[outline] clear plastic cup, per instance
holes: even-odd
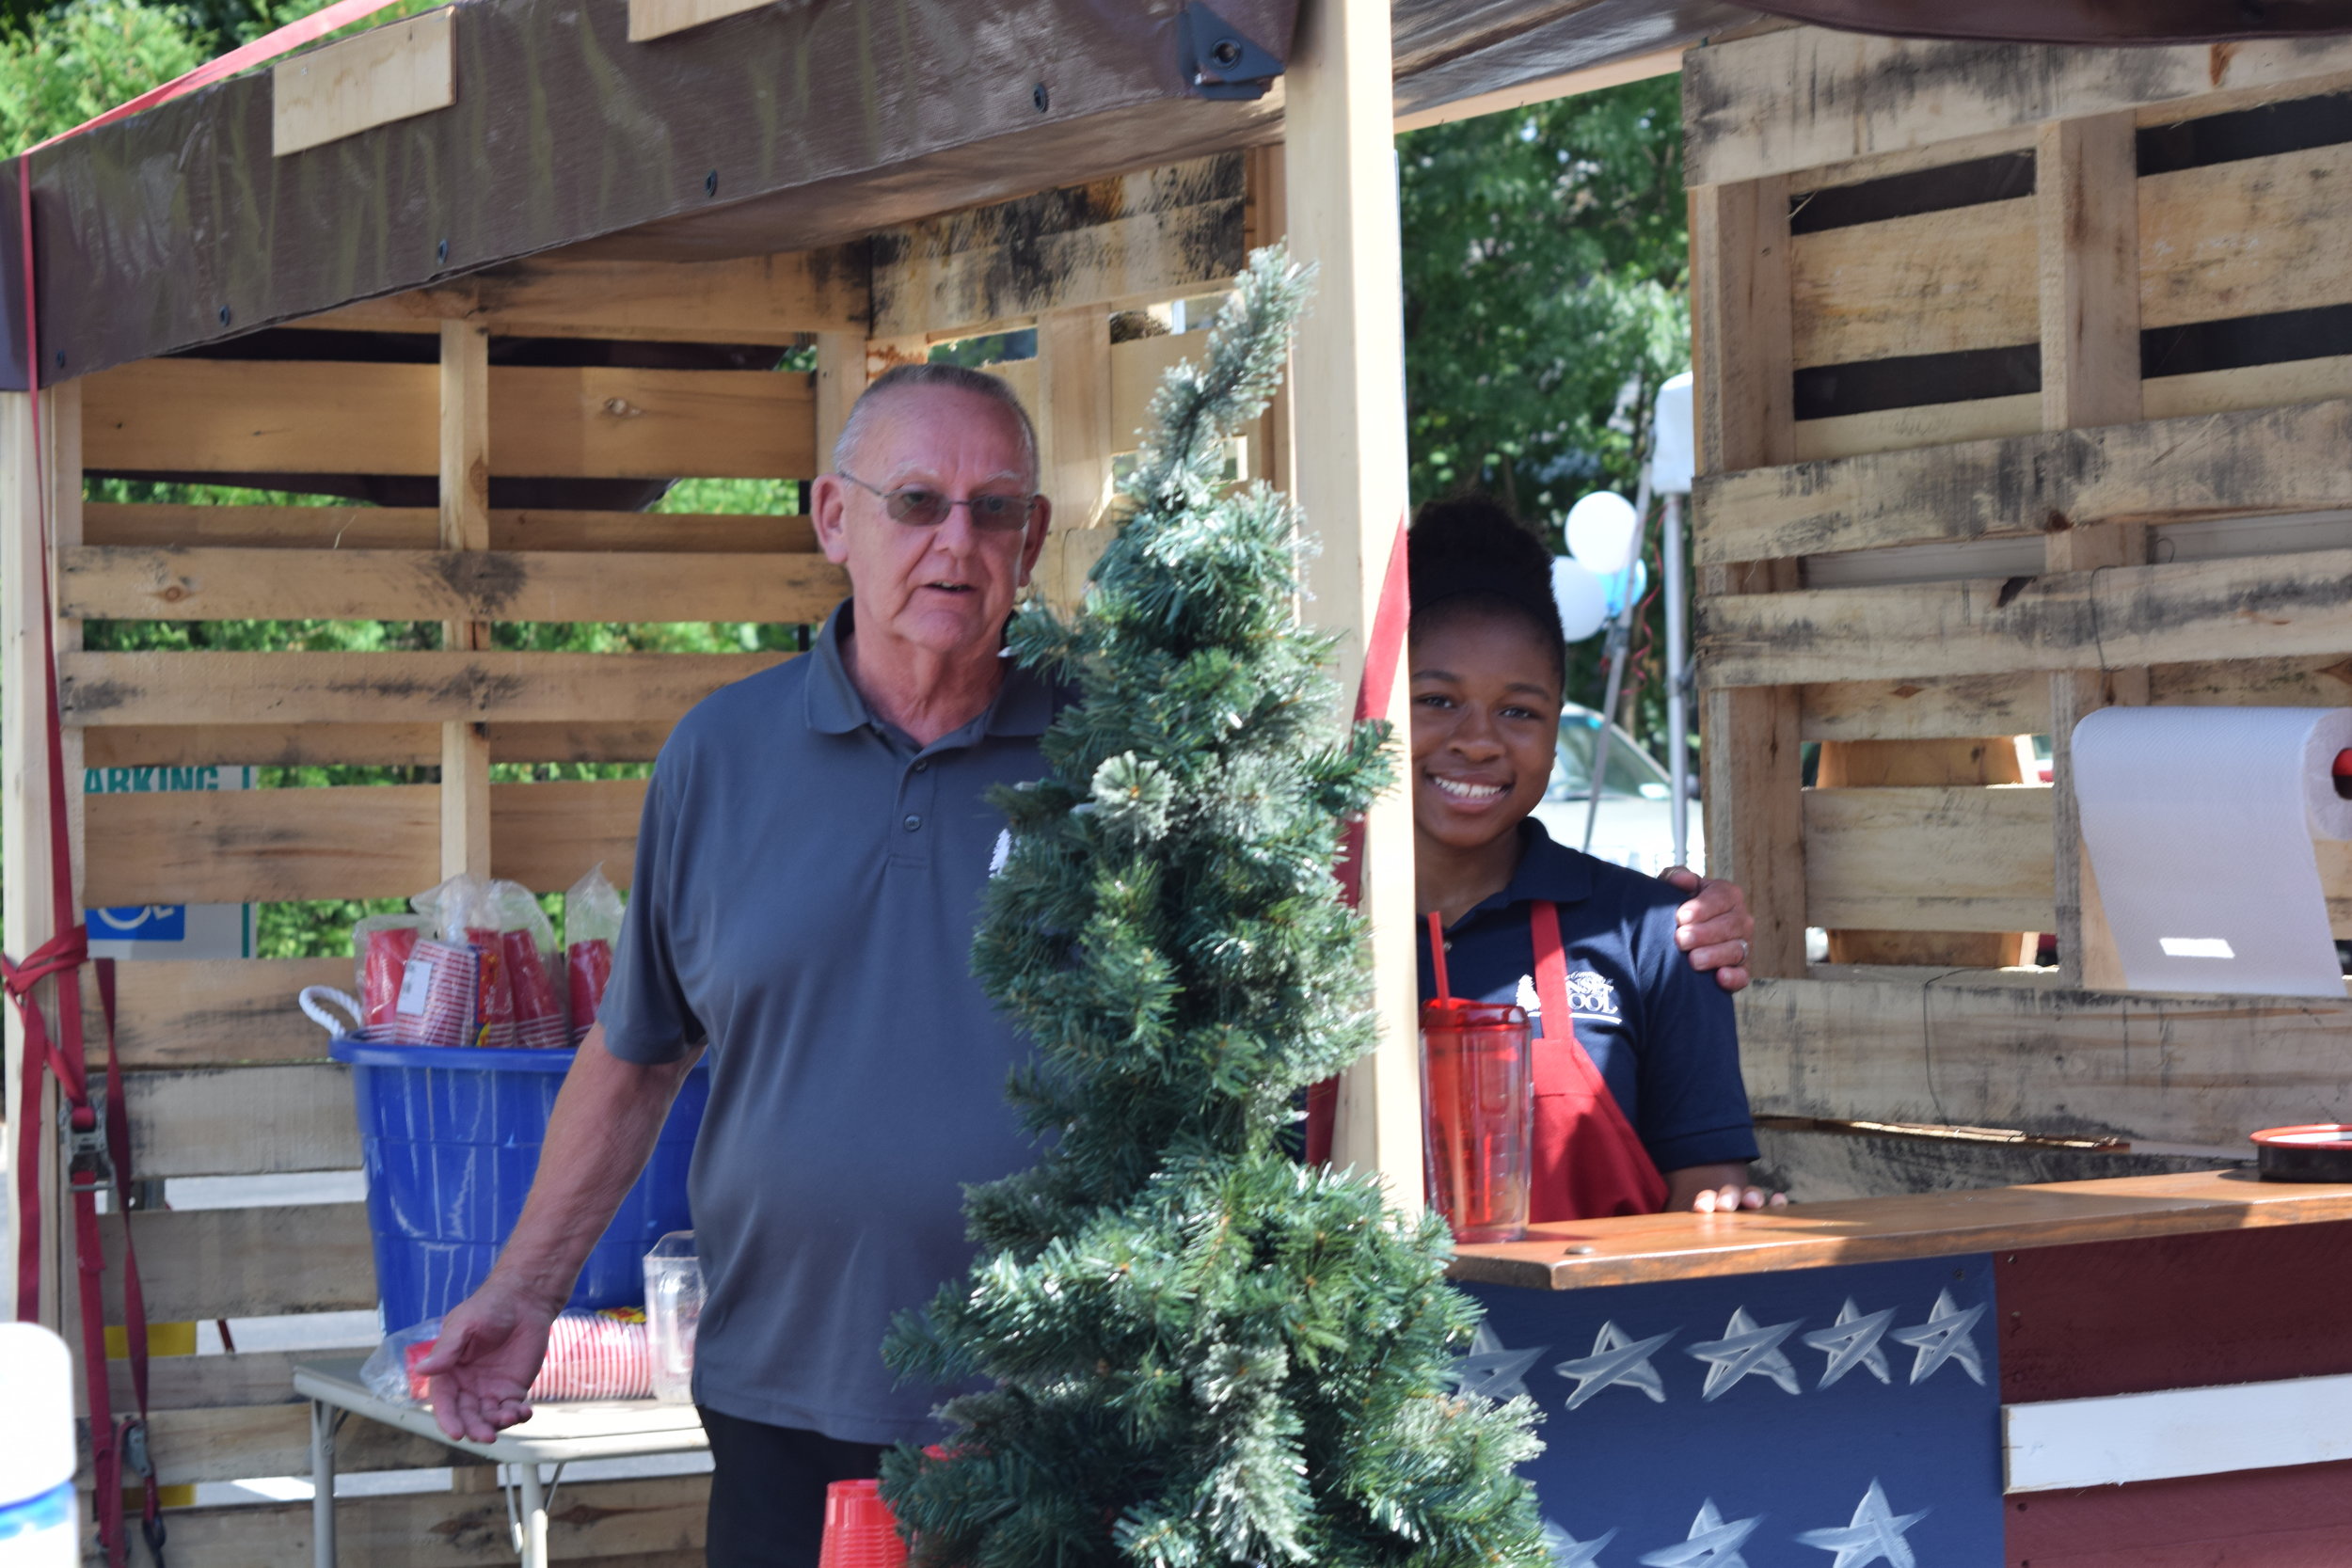
[[[1465,1243],[1508,1242],[1524,1236],[1529,1220],[1533,1138],[1532,1030],[1528,1015],[1518,1006],[1449,1000],[1425,1003],[1421,1019],[1427,1199],[1446,1219],[1456,1239]]]
[[[649,1350],[654,1398],[664,1402],[691,1403],[691,1387],[696,1333],[706,1293],[692,1231],[675,1231],[662,1236],[644,1259]]]

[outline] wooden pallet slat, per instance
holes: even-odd
[[[2352,145],[2337,144],[2148,175],[2137,180],[2140,325],[2154,328],[2352,302],[2352,280],[2343,264],[2352,242]]]
[[[156,472],[437,474],[438,467],[437,365],[164,358],[122,366],[86,377],[87,467],[99,471]],[[807,478],[817,471],[812,380],[806,373],[748,371],[688,371],[608,367],[493,367],[487,379],[493,416],[492,473],[544,477],[670,478],[682,476]]]
[[[133,548],[99,546],[60,552],[61,612],[88,617],[214,621],[273,618],[415,621],[595,622],[736,621],[807,624],[821,621],[849,592],[845,571],[817,555],[633,554],[623,570],[593,554],[578,552],[420,551],[381,549]]]
[[[343,506],[261,506],[160,503],[88,503],[85,544],[118,547],[363,550],[432,550],[438,545],[438,518],[435,509]],[[752,554],[816,552],[814,531],[805,516],[791,515],[716,515],[495,509],[490,514],[490,549],[506,551],[566,551]]]
[[[2352,444],[2352,401],[2331,402],[2029,435],[2002,439],[1883,452],[1702,478],[1696,484],[1694,557],[1702,563],[2044,532],[2055,526],[2328,509],[2352,504],[2352,478],[2339,455]]]
[[[377,1305],[370,1231],[363,1203],[135,1212],[130,1217],[141,1265],[150,1323],[367,1309]],[[119,1276],[110,1271],[107,1279],[108,1321],[121,1322]]]
[[[550,722],[671,721],[713,690],[781,662],[791,655],[589,654],[429,651],[388,653],[82,653],[60,659],[61,697],[67,724],[343,723],[363,713],[370,722],[440,722],[460,719],[502,722]]]
[[[640,779],[494,784],[491,791],[491,873],[542,893],[563,892],[600,863],[608,879],[624,891],[631,885],[636,835],[649,782]]]
[[[439,730],[432,724],[310,723],[293,725],[242,725],[221,724],[98,726],[85,729],[87,767],[125,768],[229,765],[288,767],[340,765],[423,766],[439,762]],[[604,722],[582,721],[488,724],[492,762],[509,764],[651,762],[674,726],[663,719]]]
[[[362,1162],[348,1069],[333,1062],[286,1065],[126,1072],[124,1082],[136,1169],[141,1179],[254,1175],[357,1169]],[[310,1024],[322,1050],[326,1036]]]
[[[2021,198],[1798,234],[1789,241],[1794,366],[1804,367],[2008,346],[2033,341],[2036,335],[2033,198]]]
[[[2038,931],[2052,928],[2051,790],[2027,785],[1813,788],[1804,795],[1807,921],[1821,927],[1894,931]]]
[[[349,957],[318,958],[190,959],[144,960],[118,965],[118,1050],[125,1069],[214,1067],[253,1063],[315,1061],[325,1057],[326,1036],[295,1006],[294,997],[306,987],[323,985],[352,992],[356,967]],[[97,1017],[96,979],[86,971],[85,1007]]]
[[[686,1568],[699,1558],[709,1487],[707,1476],[567,1483],[549,1518],[550,1559],[556,1561],[592,1560],[621,1568]],[[338,1504],[337,1541],[345,1560],[379,1568],[487,1568],[515,1561],[506,1503],[497,1492],[418,1494],[350,1498]],[[186,1568],[313,1568],[310,1503],[176,1510],[170,1515],[172,1561]]]
[[[2332,655],[2352,644],[2352,550],[2322,550],[2295,555],[2112,567],[2017,578],[1879,588],[1831,589],[1713,597],[1699,606],[1702,680],[1722,687],[2130,667],[2246,657]]]

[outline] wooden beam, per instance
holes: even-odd
[[[1686,181],[1692,185],[1754,179],[2053,120],[2203,98],[2217,92],[2312,82],[2352,69],[2352,42],[2296,39],[2239,43],[2217,55],[2207,45],[2114,49],[1894,39],[1805,27],[1756,36],[1692,52],[1684,70]]]
[[[1088,575],[1108,537],[1072,547],[1069,534],[1098,531],[1111,498],[1113,454],[1120,449],[1112,387],[1114,354],[1106,308],[1082,306],[1042,312],[1038,319],[1037,395],[1034,404],[1041,447],[1041,486],[1054,504],[1053,531],[1062,542],[1039,562],[1038,588],[1050,603],[1066,612],[1074,610],[1084,594]]]
[[[488,550],[489,414],[488,331],[470,322],[445,322],[439,329],[438,515],[439,542],[452,570],[465,573],[471,564],[468,558]],[[439,852],[440,877],[487,876],[490,863],[489,756],[486,731],[477,720],[452,720],[441,726]],[[477,652],[491,647],[491,630],[486,619],[444,619],[441,644],[445,651]]]
[[[2352,446],[2352,402],[2336,401],[2144,422],[2100,420],[2104,428],[2057,428],[2039,434],[1705,476],[1696,483],[1697,558],[1702,564],[1905,545],[2041,534],[2096,524],[2352,507],[2352,480],[2339,455]]]
[[[1675,47],[1531,81],[1520,85],[1398,115],[1393,123],[1398,135],[1466,119],[1509,111],[1680,71],[1685,49]]]
[[[1298,330],[1294,350],[1298,459],[1293,492],[1322,544],[1309,573],[1311,616],[1338,638],[1342,690],[1353,690],[1361,679],[1369,636],[1407,503],[1402,332],[1402,261],[1393,156],[1391,23],[1387,0],[1315,0],[1302,8],[1286,77],[1286,225],[1295,257],[1321,268],[1317,297]],[[1422,1201],[1414,880],[1409,800],[1393,790],[1372,807],[1365,821],[1361,908],[1368,918],[1379,1044],[1343,1079],[1333,1148],[1334,1164],[1380,1174],[1391,1203],[1414,1212]],[[1401,671],[1381,716],[1401,739],[1408,734],[1407,681]]]
[[[455,103],[453,7],[380,25],[282,60],[272,68],[272,150],[278,158],[337,141],[373,128],[451,106]]]
[[[1284,240],[1287,234],[1287,158],[1285,147],[1279,143],[1250,150],[1246,156],[1245,246],[1251,250]],[[1286,376],[1250,439],[1248,477],[1288,494],[1293,486],[1295,457],[1292,377]]]
[[[487,622],[649,622],[714,621],[801,623],[820,622],[849,591],[845,571],[814,554],[632,554],[623,566],[591,552],[411,551],[407,550],[85,546],[64,554],[60,588],[66,612],[89,617],[213,621],[265,618]]]
[[[248,1175],[358,1169],[362,1160],[348,1069],[339,1064],[318,1063],[127,1072],[123,1079],[140,1179]],[[340,989],[347,989],[350,977],[346,965]]]
[[[104,726],[84,730],[87,768],[128,769],[237,764],[280,767],[353,765],[429,767],[439,760],[439,733],[434,724],[310,723],[291,725],[227,724]],[[667,720],[644,720],[613,722],[495,723],[488,725],[493,764],[652,762],[673,726]]]
[[[761,8],[770,0],[629,0],[628,36],[630,43],[645,42],[729,16]]]
[[[370,1232],[363,1205],[358,1202],[208,1210],[138,1212],[131,1216],[151,1323],[370,1309],[377,1301]],[[119,1276],[111,1271],[107,1279],[108,1319],[120,1323]]]
[[[1048,309],[1100,305],[1107,309],[1177,299],[1226,283],[1242,264],[1243,175],[1240,153],[1225,153],[927,219],[872,235],[872,339],[961,337],[1006,329]]]
[[[1820,743],[1815,789],[1806,796],[1808,804],[1848,791],[2025,784],[2014,736],[1986,736],[1917,740],[1831,740]],[[1836,964],[1915,965],[1998,968],[2034,962],[2033,932],[1886,930],[1834,927],[1827,930],[1829,962]],[[1808,865],[1817,879],[1833,876],[1837,854],[1834,847],[1828,855],[1818,857],[1808,850]],[[1934,897],[1932,885],[1921,888],[1923,896]],[[1820,924],[1820,912],[1809,909],[1809,918]]]
[[[1708,186],[1690,193],[1699,467],[1706,474],[1787,462],[1791,454],[1793,415],[1787,182],[1771,179],[1735,186]],[[1800,814],[1802,776],[1798,694],[1785,689],[1708,692],[1701,705],[1707,768],[1706,810],[1709,869],[1742,883],[1757,923],[1748,967],[1756,974],[1802,974],[1804,962],[1804,840]],[[1768,595],[1797,586],[1794,562],[1738,569],[1704,568],[1699,579],[1702,610],[1712,596],[1738,592]]]
[[[2341,655],[2352,642],[2352,596],[2344,590],[2352,550],[2316,550],[2299,554],[2114,566],[2033,578],[1732,595],[1704,600],[1700,607],[1701,680],[1717,687],[2108,669],[2244,658]]]
[[[437,509],[328,506],[250,506],[144,503],[87,503],[84,543],[92,546],[148,548],[190,547],[431,551],[439,542]],[[693,554],[817,553],[813,530],[804,516],[498,509],[490,513],[490,548],[502,551]]]
[[[149,960],[118,966],[118,1051],[125,1069],[213,1067],[324,1059],[327,1036],[296,1008],[294,999],[303,988],[318,984],[353,991],[355,964],[350,958],[290,959]],[[98,997],[93,974],[85,980],[86,1008],[96,1009]]]
[[[78,644],[78,625],[43,624],[42,596],[51,568],[41,542],[44,507],[52,543],[72,543],[79,525],[79,384],[40,394],[42,442],[36,443],[33,396],[0,392],[0,854],[5,860],[5,924],[8,948],[25,956],[56,934],[46,702],[48,672],[44,633],[55,632],[63,650]],[[36,1202],[43,1220],[40,1255],[39,1320],[66,1333],[77,1309],[61,1289],[67,1275],[63,1216],[56,1185],[56,1087],[44,1078],[40,1091],[38,1161],[30,1170],[10,1152],[6,1193],[11,1215],[21,1212],[24,1184],[38,1183]],[[24,1082],[24,1042],[22,1023],[13,1006],[6,1010],[5,1069],[15,1117],[16,1087]],[[0,1259],[1,1301],[12,1315],[16,1305],[16,1248],[11,1244]],[[79,752],[70,739],[60,754],[68,796],[79,798]],[[54,1037],[57,1023],[54,979],[35,990]],[[79,814],[68,819],[67,852],[78,864]]]
[[[2352,1005],[2298,998],[2190,998],[2082,991],[2063,987],[2019,986],[1941,972],[1910,981],[1783,979],[1758,982],[1739,1002],[1743,1073],[1757,1113],[1994,1126],[2062,1135],[2122,1136],[2136,1143],[2244,1148],[2247,1130],[2289,1123],[2352,1120],[2352,1088],[2341,1068],[2352,1041]]]
[[[101,471],[437,474],[437,368],[430,365],[163,358],[125,365],[85,378],[89,423],[87,463]],[[493,473],[546,477],[808,477],[815,460],[812,376],[783,372],[654,370],[615,367],[499,367],[488,372],[498,414]]]
[[[1845,742],[1940,740],[1993,735],[2046,734],[2048,727],[2048,683],[2038,675],[2019,674],[1880,681],[1844,681],[1804,687],[1800,736],[1804,740]]]
[[[184,793],[107,794],[88,801],[95,832],[87,853],[88,897],[100,906],[409,896],[453,872],[440,869],[445,790],[441,785],[417,784]],[[482,803],[487,841],[478,874],[518,879],[538,892],[562,891],[601,859],[615,884],[628,884],[644,780],[609,780],[490,784],[485,778]]]
[[[2124,110],[2093,119],[2058,120],[2042,127],[2036,160],[2042,327],[2042,421],[2046,430],[2137,424],[2141,418],[2141,233],[2134,116]],[[2069,984],[2121,990],[2123,974],[2081,834],[2070,752],[2073,729],[2087,713],[2114,703],[2146,705],[2150,683],[2146,669],[2114,668],[2103,655],[2098,670],[2064,670],[2050,676],[2056,934],[2062,974]],[[2149,550],[2144,524],[2121,522],[2096,527],[2056,527],[2046,535],[2045,562],[2053,575],[2145,563]]]
[[[1905,356],[2001,347],[2034,341],[2036,317],[2034,199],[2018,198],[1799,234],[1790,243],[1793,364],[1800,367],[1836,365]]]
[[[820,471],[831,471],[838,440],[850,412],[870,381],[866,373],[865,336],[857,332],[825,332],[817,336],[817,369],[815,374],[816,421],[816,461]]]
[[[583,337],[613,340],[795,345],[808,333],[864,333],[869,310],[865,247],[847,245],[708,261],[623,261],[577,256],[561,251],[516,261],[446,283],[358,302],[281,325],[294,328],[434,332],[444,319],[473,319],[498,336]]]
[[[63,660],[63,696],[67,724],[340,723],[365,710],[373,722],[440,722],[458,718],[540,722],[671,721],[719,687],[783,661],[791,655],[567,654],[497,651],[387,653],[82,653]]]
[[[1807,916],[1813,925],[1874,931],[2015,932],[2052,929],[2051,790],[2039,786],[1814,788],[1803,793]]]

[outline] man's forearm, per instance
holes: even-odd
[[[700,1052],[673,1063],[644,1065],[624,1061],[607,1051],[599,1024],[584,1039],[551,1113],[538,1168],[524,1210],[493,1272],[495,1276],[542,1301],[551,1312],[566,1299],[580,1268],[647,1161],[679,1086]]]

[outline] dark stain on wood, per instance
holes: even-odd
[[[511,553],[484,551],[454,551],[436,553],[425,560],[425,569],[469,607],[475,619],[497,619],[528,584],[528,571]]]

